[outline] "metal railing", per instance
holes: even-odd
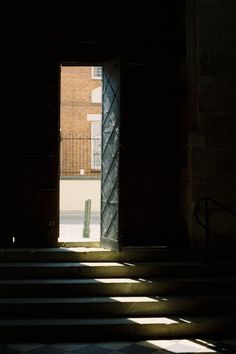
[[[205,229],[205,253],[206,261],[210,260],[209,259],[210,238],[210,234],[211,234],[217,237],[222,237],[223,235],[218,232],[214,230],[210,227],[209,216],[209,202],[215,205],[220,208],[220,210],[224,211],[230,214],[234,217],[236,217],[236,212],[226,206],[213,198],[208,196],[206,196],[200,198],[195,205],[194,210],[194,214],[195,218],[199,225]],[[200,216],[199,216],[202,203],[204,204],[204,223],[200,218]]]
[[[79,176],[83,175],[88,176],[99,176],[101,169],[101,138],[99,137],[92,138],[86,133],[69,133],[65,134],[61,134],[60,145],[60,176]]]

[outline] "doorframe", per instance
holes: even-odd
[[[61,67],[64,66],[72,67],[73,66],[88,67],[99,66],[104,67],[105,63],[112,62],[112,60],[104,61],[97,61],[89,60],[87,61],[71,61],[73,62],[65,61],[59,62],[57,67],[58,75],[58,109],[57,132],[57,140],[58,148],[57,155],[58,159],[57,178],[57,186],[56,184],[57,192],[57,221],[56,230],[57,237],[56,241],[57,243],[57,247],[63,247],[67,248],[72,247],[90,247],[99,248],[101,247],[100,243],[101,237],[101,227],[100,230],[100,238],[99,242],[88,241],[86,242],[58,242],[59,237],[60,227],[60,160],[61,156],[60,135],[60,115],[61,93]],[[101,213],[100,215],[100,225],[101,223]],[[101,177],[102,175],[102,169],[101,171]],[[103,190],[100,190],[100,194],[101,192]],[[102,206],[102,199],[101,204]],[[120,221],[119,226],[120,228]],[[102,115],[103,118],[103,112]],[[101,127],[102,128],[102,123]],[[101,186],[102,188],[102,183]]]

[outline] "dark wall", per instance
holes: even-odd
[[[140,42],[138,46],[143,56],[138,54],[131,59],[125,57],[123,66],[124,84],[123,91],[122,124],[121,179],[121,188],[124,187],[121,195],[122,229],[125,244],[154,244],[165,245],[184,244],[185,228],[181,213],[181,194],[182,176],[185,162],[181,153],[180,102],[183,95],[180,76],[181,64],[185,54],[184,45],[184,39],[181,35],[176,18],[172,18],[172,26],[167,26],[168,30],[161,35],[157,33],[150,33],[145,39],[144,44]]]
[[[194,205],[200,197],[209,196],[234,211],[236,207],[236,127],[235,123],[236,101],[236,87],[235,83],[236,75],[236,2],[229,0],[223,2],[219,0],[211,1],[188,1],[188,40],[187,45],[188,49],[189,99],[189,173],[191,180],[191,192],[188,205]],[[216,246],[227,249],[235,247],[236,218],[225,212],[218,206],[209,202],[209,222],[212,230],[220,234],[219,238],[210,233],[210,247]],[[204,244],[205,235],[204,231],[196,222],[190,213],[189,218],[191,225],[192,244],[196,246]],[[204,223],[204,214],[200,214],[201,219]],[[201,211],[204,212],[204,204]]]
[[[98,20],[87,30],[76,18],[72,11],[61,12],[58,17],[55,13],[41,13],[27,18],[26,22],[18,20],[9,32],[8,42],[9,46],[8,57],[10,61],[7,77],[11,77],[11,107],[8,113],[12,123],[6,128],[13,133],[11,148],[11,157],[12,165],[6,178],[11,192],[11,220],[6,222],[3,227],[5,239],[15,237],[17,246],[47,246],[56,244],[58,228],[58,136],[59,82],[58,67],[62,63],[99,64],[117,57],[121,59],[122,77],[122,104],[120,198],[120,225],[124,244],[176,244],[184,242],[185,226],[181,211],[182,172],[185,167],[185,160],[181,154],[180,113],[180,102],[183,98],[181,70],[185,56],[184,1],[179,2],[161,3],[153,19],[145,18],[143,23],[136,19],[122,16],[102,25]],[[5,199],[9,202],[7,190]]]

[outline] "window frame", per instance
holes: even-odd
[[[92,66],[91,69],[91,78],[97,80],[102,80],[102,66]],[[101,72],[101,74],[99,77],[96,72],[96,71],[98,67]]]
[[[92,120],[91,123],[91,170],[94,171],[101,171],[101,151],[100,152],[100,154],[96,154],[96,150],[95,152],[96,147],[94,139],[100,139],[100,149],[101,149],[101,138],[102,140],[101,131],[102,127],[101,126],[101,120]],[[99,136],[96,136],[96,134],[94,134],[95,126],[99,126],[100,128],[99,132],[100,132]],[[100,162],[99,167],[95,158],[96,155],[100,156]]]

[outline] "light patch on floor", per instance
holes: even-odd
[[[88,343],[80,342],[47,344],[39,343],[12,343],[1,345],[0,343],[0,353],[15,354],[50,354],[54,353],[59,354],[83,354],[87,353],[100,354],[125,354],[129,353],[140,354],[138,353],[153,354],[165,353],[172,354],[182,354],[186,353],[191,354],[206,353],[204,354],[210,353],[223,354],[221,353],[236,354],[236,340],[234,337],[229,339],[220,340],[192,339],[184,339],[154,340],[132,341],[102,342]]]
[[[80,262],[82,263],[78,263],[83,266],[94,267],[111,267],[115,266],[120,267],[122,267],[126,266],[122,263],[112,262]]]
[[[115,283],[141,283],[137,280],[128,278],[110,278],[106,279],[101,278],[97,279],[93,279],[96,281],[102,283],[112,283],[110,284]]]
[[[158,301],[160,300],[149,297],[111,297],[111,299],[112,299],[119,302],[160,302]]]
[[[160,348],[167,350],[171,353],[216,353],[216,351],[207,347],[208,346],[200,344],[193,342],[195,341],[184,339],[180,340],[149,340],[146,342],[154,346],[159,349]]]
[[[171,324],[178,323],[177,321],[164,317],[153,317],[149,318],[128,318],[128,320],[129,320],[136,323],[141,324],[160,324],[167,325]]]

